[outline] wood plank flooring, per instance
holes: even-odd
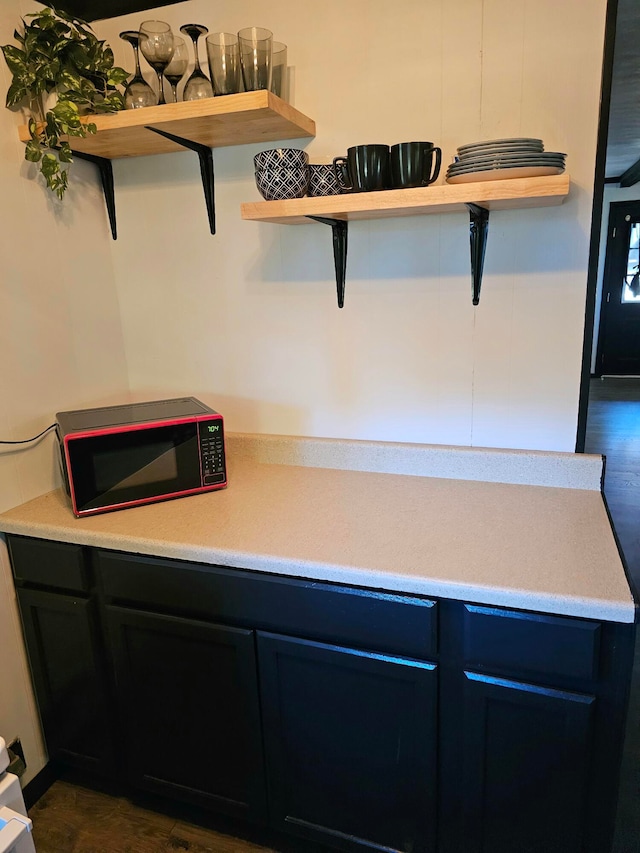
[[[122,797],[115,797],[60,780],[56,782],[30,810],[29,815],[33,822],[33,837],[37,853],[177,853],[181,851],[191,853],[276,853],[273,849],[189,824],[161,814],[138,807]]]
[[[175,853],[182,850],[191,853],[274,853],[274,848],[263,847],[231,836],[198,827],[139,807],[120,797],[112,797],[58,780],[31,810],[37,853]],[[640,380],[592,380],[587,430],[587,452],[606,454],[605,494],[616,532],[632,579],[640,591]],[[621,781],[620,803],[614,853],[640,853],[640,648],[637,644],[635,671]]]
[[[604,454],[606,458],[604,492],[613,524],[636,594],[640,591],[640,379],[608,378],[591,380],[585,448],[586,452]],[[621,776],[618,814],[614,853],[640,853],[640,636],[637,640],[626,737]]]

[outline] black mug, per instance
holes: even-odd
[[[388,189],[390,185],[389,154],[389,147],[385,145],[371,144],[351,147],[347,150],[347,156],[334,158],[333,163],[337,179],[342,192],[362,192]]]
[[[432,142],[407,142],[393,145],[390,151],[390,162],[391,184],[393,188],[424,187],[434,182],[439,175],[441,164],[441,149],[434,146]]]

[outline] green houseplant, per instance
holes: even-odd
[[[25,150],[25,160],[38,164],[48,187],[62,200],[68,185],[68,166],[72,161],[72,152],[67,138],[85,136],[96,131],[96,125],[81,118],[87,114],[113,112],[124,108],[123,97],[116,87],[127,79],[128,72],[114,65],[113,52],[107,44],[97,38],[88,23],[48,7],[23,19],[23,31],[14,31],[14,37],[20,46],[8,45],[0,47],[13,77],[6,98],[6,107],[11,108],[25,103],[29,114],[28,125],[30,137]],[[57,95],[57,103],[51,107],[48,103],[52,94]]]

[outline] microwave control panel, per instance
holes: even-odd
[[[200,420],[198,424],[203,487],[226,483],[226,478],[223,421],[221,417]]]

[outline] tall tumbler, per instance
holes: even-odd
[[[287,86],[287,45],[283,43],[274,41],[272,47],[272,71],[270,91],[281,98],[285,98]]]
[[[238,33],[241,67],[245,90],[250,91],[262,89],[269,89],[271,81],[271,73],[273,34],[268,29],[257,27],[242,28]]]
[[[207,36],[206,45],[209,67],[215,95],[225,95],[238,93],[241,89],[238,36],[233,33],[217,32]]]

